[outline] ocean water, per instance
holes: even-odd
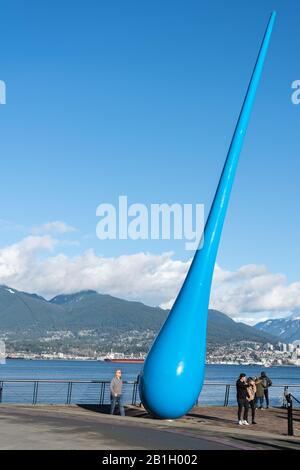
[[[73,383],[71,393],[71,403],[100,403],[102,393],[105,402],[109,403],[109,388],[106,384],[104,391],[98,381],[109,381],[112,377],[116,368],[121,367],[124,381],[134,381],[142,368],[141,364],[118,364],[99,361],[28,360],[7,360],[5,365],[0,365],[0,386],[3,380],[2,403],[32,403],[34,392],[34,382],[28,382],[21,383],[15,382],[5,382],[9,380],[45,380],[86,381],[95,381],[91,383]],[[230,384],[229,404],[235,404],[235,382],[239,374],[243,372],[248,376],[258,376],[263,368],[256,366],[219,365],[206,365],[205,383],[198,401],[200,405],[223,405],[225,393],[226,384]],[[290,366],[275,366],[264,369],[272,380],[274,386],[270,388],[270,395],[272,404],[277,406],[282,404],[284,385],[288,385],[291,393],[300,400],[300,367]],[[36,403],[66,403],[68,394],[68,383],[50,383],[39,383],[36,398]],[[125,384],[124,389],[124,396],[127,403],[131,403],[133,384]]]

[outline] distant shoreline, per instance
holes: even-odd
[[[14,361],[18,360],[33,361],[63,361],[86,362],[98,362],[105,363],[105,361],[101,359],[94,358],[80,357],[71,357],[73,358],[66,357],[62,358],[56,357],[46,357],[48,358],[42,357],[7,357],[5,361]],[[230,363],[220,362],[216,362],[212,363],[211,362],[204,364],[207,366],[212,366],[216,365],[223,366],[238,366],[243,367],[254,366],[266,368],[279,367],[300,367],[295,364],[275,364],[267,365],[260,363],[236,363],[228,362]]]

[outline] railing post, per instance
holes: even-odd
[[[69,400],[69,404],[71,404],[72,394],[73,382],[70,382],[70,387]]]
[[[138,387],[139,385],[138,380],[135,385],[135,390],[134,405],[138,404],[137,403],[137,399]]]
[[[104,404],[105,396],[106,382],[103,382],[103,386],[102,401],[102,406]]]
[[[0,403],[2,403],[2,399],[3,395],[2,396],[3,392],[3,381],[1,381],[0,384]]]
[[[102,392],[103,384],[101,381],[100,386],[99,401],[99,405],[101,405],[102,396]]]
[[[287,394],[286,396],[287,404],[288,422],[288,434],[289,436],[293,436],[294,435],[293,430],[293,414],[292,399],[291,394]]]
[[[33,390],[32,403],[34,405],[35,394],[36,382],[34,382]]]
[[[36,391],[36,395],[35,404],[36,404],[38,400],[38,396],[39,382],[37,382]]]
[[[138,383],[138,381],[135,381],[133,384],[132,402],[132,405],[136,405],[137,399]]]
[[[135,386],[136,384],[135,392],[134,405],[137,406],[137,395],[139,387],[140,378],[140,374],[139,373],[136,379]],[[141,402],[140,405],[141,407]]]
[[[225,388],[224,405],[222,406],[226,407],[227,395],[228,385],[226,385]]]
[[[38,394],[38,385],[39,385],[38,381],[36,381],[34,382],[33,397],[32,403],[34,406],[37,402]]]
[[[99,405],[103,405],[104,399],[105,383],[106,382],[101,382],[100,392]]]
[[[226,387],[225,392],[224,403],[224,407],[227,407],[228,405],[229,395],[230,389],[230,385],[227,384]]]
[[[69,381],[67,391],[67,395],[65,404],[67,405],[69,401],[69,391],[70,383]]]
[[[67,397],[66,404],[69,405],[70,405],[71,402],[72,388],[73,383],[71,382],[68,383]]]

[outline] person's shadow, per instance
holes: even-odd
[[[100,405],[92,404],[77,404],[78,407],[86,410],[91,411],[98,413],[105,414],[110,414],[110,410],[111,406],[110,404],[104,404]],[[116,406],[114,415],[119,413],[119,408]]]

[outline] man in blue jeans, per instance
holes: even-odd
[[[120,414],[121,416],[125,416],[125,414],[122,397],[122,384],[123,386],[122,377],[122,373],[120,369],[116,370],[114,378],[112,379],[110,384],[111,400],[111,407],[110,414],[114,415],[114,411],[117,404],[119,405]]]

